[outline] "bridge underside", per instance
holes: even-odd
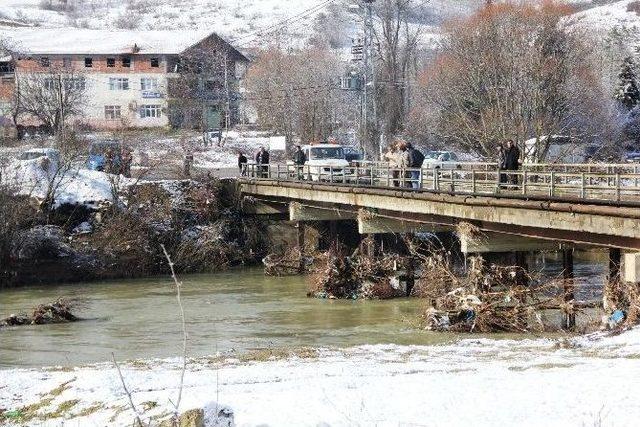
[[[357,188],[278,181],[246,181],[241,184],[242,193],[269,207],[269,213],[289,214],[291,220],[309,220],[318,218],[322,220],[357,219],[361,233],[385,232],[394,233],[428,231],[452,231],[462,222],[468,223],[482,231],[526,238],[502,242],[506,250],[522,250],[515,246],[527,247],[527,239],[541,239],[554,242],[548,243],[549,249],[559,246],[560,241],[575,244],[636,250],[640,250],[640,209],[636,208],[580,203],[546,202],[492,197],[467,196],[405,191],[397,189]]]

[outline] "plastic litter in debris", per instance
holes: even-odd
[[[624,321],[625,317],[625,313],[621,310],[615,310],[611,315],[608,320],[608,324],[609,328],[613,328],[615,327]]]

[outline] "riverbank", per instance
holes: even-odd
[[[204,357],[190,360],[185,378],[182,410],[205,408],[206,426],[215,426],[216,408],[230,408],[238,426],[397,425],[472,426],[636,426],[640,411],[631,380],[640,376],[640,328],[618,336],[593,335],[563,340],[540,339],[520,340],[464,339],[452,344],[429,346],[378,345],[336,349],[303,349],[296,351],[253,352],[236,357]],[[129,426],[134,418],[116,371],[110,363],[73,368],[12,369],[0,371],[0,403],[7,425],[79,426],[84,425]],[[159,360],[137,360],[122,364],[123,377],[144,420],[168,415],[178,392],[180,361],[176,359]]]

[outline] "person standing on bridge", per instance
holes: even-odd
[[[260,177],[267,178],[269,174],[269,152],[264,149],[266,148],[261,147],[255,158],[258,168]]]
[[[418,189],[421,188],[421,169],[425,158],[423,154],[418,150],[410,143],[407,143],[408,152],[409,158],[409,166],[412,170],[410,172],[410,181],[408,186],[414,189]]]
[[[300,180],[304,178],[304,166],[307,160],[305,154],[300,145],[296,145],[295,150],[293,156],[293,162],[295,166],[296,171],[297,179]]]
[[[398,143],[399,147],[399,166],[402,170],[403,183],[402,187],[411,187],[411,183],[410,179],[411,175],[410,171],[405,170],[410,168],[410,158],[408,146],[407,142],[400,139]]]
[[[392,142],[388,147],[387,152],[383,155],[383,159],[387,161],[391,170],[393,180],[392,182],[394,187],[398,187],[399,184],[398,179],[399,175],[399,171],[397,170],[399,166],[398,161],[398,148],[396,142]]]
[[[514,144],[513,140],[507,140],[507,147],[505,153],[505,169],[509,171],[518,171],[520,164],[520,149]],[[516,185],[518,184],[518,175],[515,173],[511,173],[509,180],[511,184]]]
[[[246,176],[247,174],[247,167],[248,161],[247,157],[242,153],[244,152],[238,152],[238,165],[239,171],[241,176]]]

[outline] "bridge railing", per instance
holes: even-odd
[[[460,163],[450,167],[411,169],[392,168],[386,163],[371,163],[345,167],[324,166],[266,165],[248,165],[244,175],[249,178],[259,180],[296,181],[310,183],[361,187],[396,188],[400,190],[470,195],[487,195],[509,197],[526,197],[548,199],[569,199],[640,203],[640,165],[591,165],[587,168],[581,168],[587,165],[571,165],[556,171],[556,165],[529,165],[518,171],[499,170],[486,163],[478,164]]]

